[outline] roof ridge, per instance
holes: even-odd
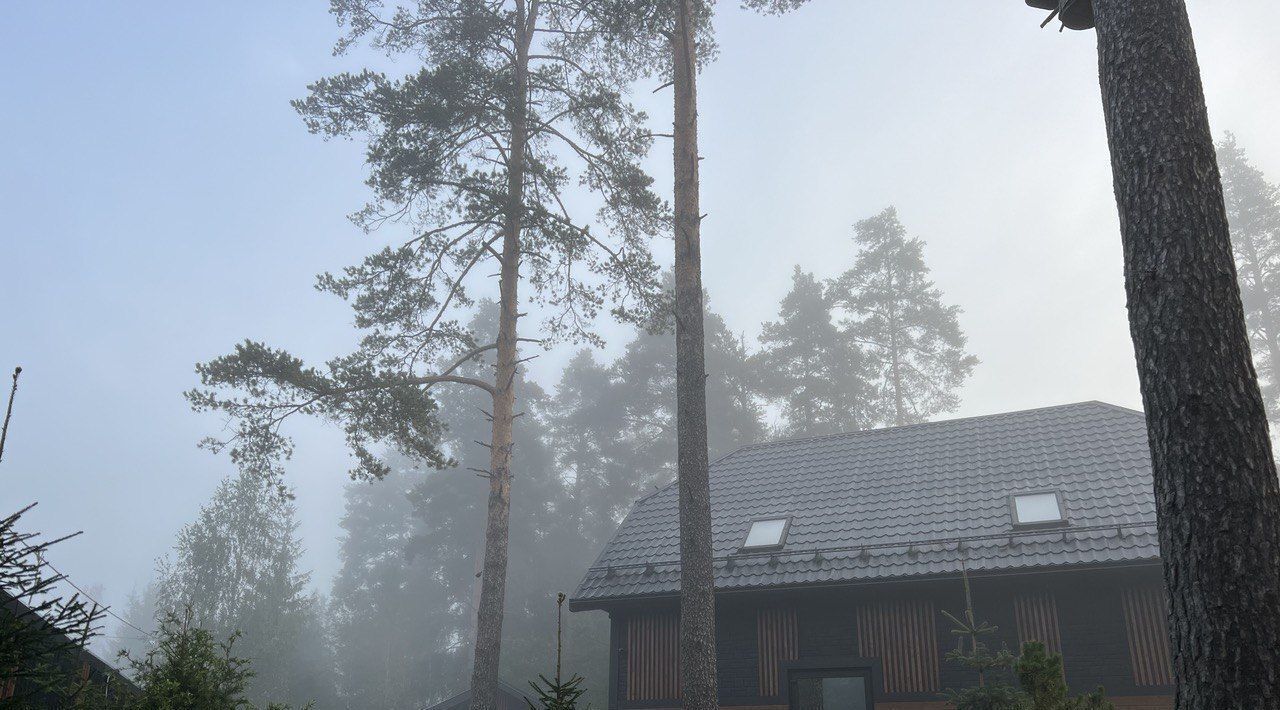
[[[743,446],[711,463],[717,463],[740,452],[795,443],[803,443],[833,439],[848,438],[887,432],[914,429],[1005,417],[1078,407],[1085,405],[1097,405],[1130,414],[1142,415],[1142,412],[1099,400],[1085,400],[1074,402],[1012,411],[952,418],[897,426],[866,429],[805,437],[800,437],[759,442]]]

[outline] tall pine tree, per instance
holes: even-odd
[[[1262,392],[1274,433],[1280,421],[1280,188],[1268,181],[1263,173],[1251,163],[1234,135],[1229,133],[1217,145],[1218,156],[1242,303]]]
[[[925,421],[937,414],[954,410],[959,404],[957,391],[979,360],[965,351],[966,339],[958,324],[959,307],[944,305],[941,291],[930,281],[921,239],[909,237],[892,206],[875,216],[856,223],[855,241],[860,249],[851,268],[831,283],[831,298],[844,314],[843,334],[863,348],[873,369],[874,407],[885,424],[898,426]]]
[[[764,323],[760,337],[761,350],[753,359],[761,389],[767,398],[779,404],[785,419],[776,433],[789,437],[815,436],[867,428],[877,419],[870,408],[874,402],[869,390],[865,358],[857,344],[840,332],[833,321],[830,299],[823,286],[813,275],[796,266],[791,291],[781,300],[777,321]]]

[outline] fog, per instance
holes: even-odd
[[[51,536],[84,530],[54,551],[59,570],[118,612],[153,579],[156,564],[235,465],[196,446],[200,439],[227,431],[222,416],[193,413],[181,394],[199,383],[193,368],[251,337],[318,363],[351,350],[357,339],[348,305],[313,288],[316,274],[353,264],[388,241],[384,235],[363,235],[347,218],[369,199],[362,144],[311,135],[290,105],[318,78],[371,65],[400,74],[414,66],[364,50],[333,56],[338,30],[324,3],[102,4],[60,2],[11,5],[0,28],[4,106],[0,114],[0,367],[24,367],[0,474],[3,513],[38,500],[23,524]],[[1042,15],[1015,2],[858,2],[827,0],[779,17],[762,16],[722,2],[715,21],[720,54],[700,77],[704,281],[711,309],[756,353],[763,323],[776,320],[796,266],[824,281],[841,275],[855,259],[854,224],[893,206],[910,235],[925,241],[923,255],[945,304],[959,306],[966,351],[980,360],[957,391],[959,406],[930,418],[945,419],[1091,400],[1141,408],[1125,305],[1120,238],[1099,92],[1095,35],[1038,28]],[[1265,0],[1188,0],[1215,139],[1231,130],[1256,167],[1280,182],[1279,5]],[[340,427],[298,417],[285,427],[297,444],[285,480],[293,491],[310,588],[327,595],[339,566],[340,521],[351,462]],[[525,378],[552,393],[577,345],[561,344],[527,364]],[[660,132],[670,123],[670,95],[650,79],[634,95]],[[622,357],[635,332],[604,317],[598,324],[601,363]],[[659,139],[647,163],[660,195],[670,195],[669,141]],[[777,404],[763,407],[767,425],[782,423]],[[104,645],[128,633],[110,619]],[[669,239],[654,245],[664,266],[671,262]]]

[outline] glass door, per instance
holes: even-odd
[[[871,683],[869,671],[863,670],[813,671],[793,671],[789,678],[790,710],[872,710]]]

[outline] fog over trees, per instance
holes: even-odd
[[[656,707],[823,706],[832,661],[801,650],[819,616],[768,605],[805,599],[817,576],[744,584],[728,603],[721,581],[793,571],[802,552],[822,576],[828,552],[864,562],[901,542],[903,565],[944,546],[965,601],[953,653],[935,653],[936,599],[882,613],[871,578],[840,581],[870,598],[833,649],[859,661],[850,708],[879,695],[946,697],[963,710],[1111,708],[1105,690],[1072,686],[1053,595],[1005,594],[1019,648],[998,650],[985,596],[974,607],[971,558],[987,582],[1015,574],[969,554],[969,542],[1034,553],[1022,537],[1060,534],[1093,572],[1151,574],[1152,586],[1120,598],[1136,696],[1162,707],[1273,707],[1280,690],[1280,482],[1274,450],[1280,419],[1280,160],[1273,124],[1280,84],[1262,69],[1280,63],[1273,38],[1256,30],[1280,11],[1254,0],[1247,15],[1196,0],[1009,0],[1007,7],[905,9],[815,0],[330,0],[326,9],[262,7],[255,23],[226,8],[15,10],[13,96],[16,108],[0,118],[0,148],[17,168],[0,175],[9,229],[0,253],[0,353],[11,370],[0,440],[0,707],[99,710],[423,709],[465,693],[468,710],[500,710],[507,683],[530,696],[529,710]],[[1109,397],[1142,415],[1091,402],[1143,458],[1144,489],[1095,526],[1065,488],[998,491],[1000,534],[956,519],[893,535],[844,523],[852,541],[788,509],[832,491],[763,495],[740,481],[791,476],[752,459],[711,501],[711,471],[784,449],[827,458],[834,444],[921,436],[949,418]],[[632,590],[572,601],[564,596],[597,573]],[[751,496],[781,507],[745,516],[728,557],[724,515],[752,506]],[[897,500],[947,466],[901,472]],[[976,673],[977,684],[953,683],[942,657]],[[896,583],[945,581],[930,573],[884,573]],[[661,561],[626,550],[627,539],[665,551]],[[633,653],[657,691],[634,685]],[[69,549],[78,573],[54,566]],[[916,625],[920,637],[879,637]]]

